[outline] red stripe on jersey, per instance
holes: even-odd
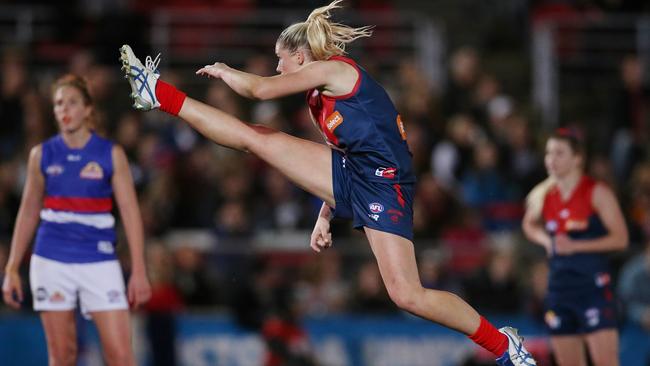
[[[397,194],[398,203],[399,203],[402,208],[406,207],[405,206],[405,201],[401,190],[401,186],[398,184],[394,184],[393,186]]]
[[[308,90],[307,98],[310,111],[319,128],[327,140],[337,147],[339,142],[337,137],[334,133],[334,129],[329,129],[327,125],[327,120],[335,111],[336,100],[329,98],[325,98],[320,91],[316,89]]]
[[[362,77],[361,72],[358,66],[355,61],[349,58],[342,56],[331,56],[327,61],[331,60],[344,62],[352,66],[356,69],[358,76],[352,91],[346,94],[337,96],[324,96],[325,98],[336,99],[346,99],[356,94],[360,86]]]
[[[83,212],[109,212],[112,208],[112,198],[93,198],[71,197],[55,197],[49,196],[44,198],[44,208],[47,208],[57,210]]]

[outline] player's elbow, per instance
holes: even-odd
[[[254,84],[251,88],[251,98],[256,100],[260,100],[260,101],[272,99],[276,96],[273,89],[267,85],[262,78]]]
[[[534,236],[534,227],[532,223],[527,220],[523,220],[521,227],[522,231],[523,231],[524,235],[527,239],[532,241]]]
[[[618,236],[617,241],[619,244],[615,250],[622,251],[626,250],[629,246],[629,234],[627,230],[625,228]]]

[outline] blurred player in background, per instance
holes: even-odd
[[[415,180],[406,139],[406,133],[400,117],[384,89],[350,58],[345,57],[345,45],[359,38],[372,35],[369,27],[353,28],[330,21],[330,11],[340,6],[338,0],[312,12],[306,21],[291,25],[281,33],[275,48],[278,59],[277,76],[265,77],[243,72],[219,63],[202,68],[196,73],[221,79],[240,95],[256,99],[271,99],[305,91],[313,120],[329,146],[293,137],[263,126],[247,124],[217,109],[187,97],[175,88],[159,79],[156,62],[148,57],[144,67],[127,45],[121,48],[123,67],[129,79],[136,108],[146,110],[157,108],[183,119],[204,135],[219,144],[255,154],[279,170],[296,184],[324,201],[313,231],[310,246],[317,252],[331,246],[330,219],[334,216],[353,220],[354,227],[365,231],[390,297],[400,308],[468,335],[473,341],[494,353],[500,365],[535,365],[535,361],[523,346],[515,330],[508,327],[498,330],[458,296],[447,292],[423,288],[419,278],[412,240],[412,204]]]
[[[3,287],[3,299],[9,305],[18,309],[23,298],[19,267],[36,231],[35,245],[30,264],[30,280],[35,310],[39,312],[45,331],[50,365],[76,365],[77,342],[74,310],[79,299],[82,312],[92,317],[98,329],[107,365],[136,365],[131,343],[131,333],[128,308],[130,303],[135,307],[147,301],[150,296],[150,286],[146,275],[143,254],[143,229],[135,191],[126,156],[122,148],[95,134],[92,129],[94,108],[91,96],[84,80],[78,76],[66,75],[54,82],[52,93],[55,117],[60,133],[31,150],[27,170],[27,178],[13,236]],[[125,229],[130,249],[131,275],[126,293],[121,269],[115,253],[116,237],[112,213],[114,194]]]
[[[532,190],[528,197],[527,208],[523,223],[523,229],[528,239],[544,247],[548,253],[550,264],[550,274],[546,304],[545,320],[551,335],[551,345],[559,366],[583,366],[587,364],[584,349],[585,342],[592,360],[596,366],[618,366],[618,333],[616,327],[616,312],[611,283],[607,252],[626,249],[628,242],[628,234],[622,213],[614,193],[604,184],[596,181],[583,173],[585,154],[578,134],[574,129],[560,128],[547,140],[545,162],[549,177]]]

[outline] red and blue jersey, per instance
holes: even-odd
[[[568,199],[564,200],[557,186],[553,186],[545,196],[542,214],[546,229],[553,237],[558,234],[565,234],[573,240],[591,240],[605,236],[608,232],[594,208],[592,204],[593,191],[597,183],[593,178],[584,175]],[[560,291],[590,290],[607,286],[611,281],[607,254],[601,253],[577,253],[572,255],[553,255],[550,260],[549,292]]]
[[[343,56],[332,56],[329,60],[342,61],[352,66],[358,71],[358,78],[352,91],[348,94],[340,96],[326,96],[318,88],[307,91],[307,101],[312,115],[328,144],[343,152],[348,166],[370,181],[391,182],[404,184],[416,182],[412,168],[411,157],[406,140],[406,133],[401,118],[388,95],[381,85],[371,78],[364,69],[358,66],[355,61]]]
[[[112,143],[92,133],[90,139],[82,149],[68,148],[60,134],[42,143],[41,171],[45,180],[45,195],[40,216],[41,220],[36,236],[34,254],[47,258],[68,263],[84,263],[115,259],[115,248],[116,236],[114,228],[115,220],[112,214],[113,201],[112,178],[113,174]]]

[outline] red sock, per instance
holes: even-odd
[[[186,94],[181,91],[177,89],[172,85],[165,82],[159,79],[157,82],[155,90],[156,97],[159,101],[161,110],[173,115],[177,116],[186,98]]]
[[[485,318],[481,317],[481,321],[479,326],[475,333],[468,337],[475,343],[496,355],[496,357],[500,357],[507,350],[509,342],[507,336],[500,332],[488,321]]]

